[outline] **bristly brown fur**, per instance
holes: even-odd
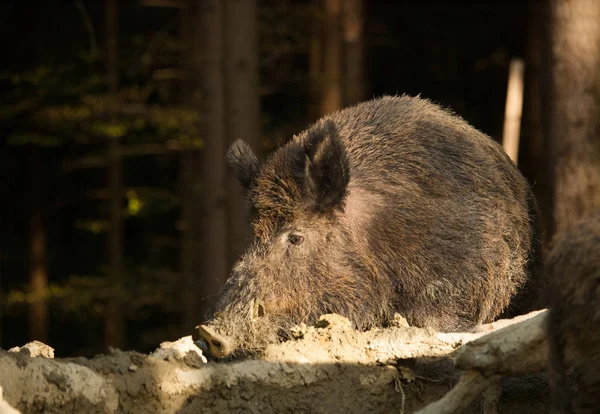
[[[227,153],[227,159],[230,165],[233,169],[238,179],[245,189],[249,189],[251,184],[258,172],[260,165],[259,161],[248,144],[241,140],[236,140],[230,147]]]
[[[508,308],[512,297],[528,283],[536,290],[537,271],[541,260],[537,208],[528,183],[496,142],[468,125],[464,120],[423,99],[404,96],[380,98],[328,115],[291,140],[255,169],[254,155],[243,149],[249,160],[236,156],[248,194],[255,240],[234,269],[218,305],[221,331],[236,337],[239,346],[252,348],[258,337],[268,342],[276,338],[277,331],[299,322],[312,323],[323,313],[336,313],[349,317],[360,330],[388,323],[398,311],[414,326],[429,326],[444,331],[460,330],[491,321],[505,311],[515,312],[531,306],[524,297],[513,310]],[[250,309],[257,299],[264,305],[264,315],[258,320]]]

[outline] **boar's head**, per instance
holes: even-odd
[[[281,148],[262,164],[244,141],[236,141],[228,150],[228,160],[246,191],[250,218],[254,235],[252,244],[234,267],[218,301],[214,320],[199,329],[214,356],[223,357],[235,351],[251,351],[289,335],[289,327],[299,323],[313,323],[323,313],[337,313],[350,319],[359,328],[365,328],[376,323],[389,313],[389,306],[381,299],[376,278],[377,272],[368,271],[368,263],[357,250],[356,221],[345,213],[350,192],[350,164],[344,145],[331,121],[325,121],[316,125]]]

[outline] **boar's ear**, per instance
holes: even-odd
[[[260,162],[249,145],[240,139],[237,139],[230,147],[227,152],[227,159],[230,166],[234,171],[238,180],[239,180],[245,189],[249,188],[259,169]]]
[[[306,190],[314,200],[316,209],[323,211],[333,208],[342,207],[349,180],[349,164],[346,152],[342,142],[332,121],[327,121],[324,125],[309,132],[305,143],[306,162],[305,167]]]

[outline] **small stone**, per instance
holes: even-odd
[[[391,323],[391,326],[398,327],[408,327],[410,326],[406,318],[399,314],[400,313],[395,313],[393,319]]]
[[[37,341],[33,341],[28,343],[22,347],[15,347],[11,348],[8,352],[22,353],[31,357],[35,357],[54,358],[54,349],[51,347],[41,342]]]
[[[185,361],[187,353],[193,353],[195,354],[194,358],[188,357],[188,360],[198,361],[198,359],[207,364],[207,360],[204,356],[201,349],[193,342],[191,334],[174,342],[166,341],[160,344],[159,348],[149,355],[152,357],[164,360],[176,360]]]

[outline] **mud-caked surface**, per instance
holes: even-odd
[[[58,359],[31,356],[23,352],[0,352],[0,381],[7,403],[24,413],[217,413],[221,412],[236,413],[302,412],[321,413],[411,413],[442,397],[457,382],[460,374],[446,356],[462,344],[461,340],[429,330],[406,327],[400,320],[397,326],[364,332],[354,331],[347,320],[329,314],[312,327],[302,326],[295,330],[296,339],[268,347],[262,355],[237,361],[205,363],[198,349],[194,349],[191,338],[161,345],[160,351],[149,356],[133,352],[118,351],[92,358]],[[504,379],[504,392],[501,397],[500,413],[522,413],[545,412],[547,393],[545,378]],[[465,413],[480,413],[481,402],[478,398]],[[167,351],[172,345],[178,347],[172,352]]]

